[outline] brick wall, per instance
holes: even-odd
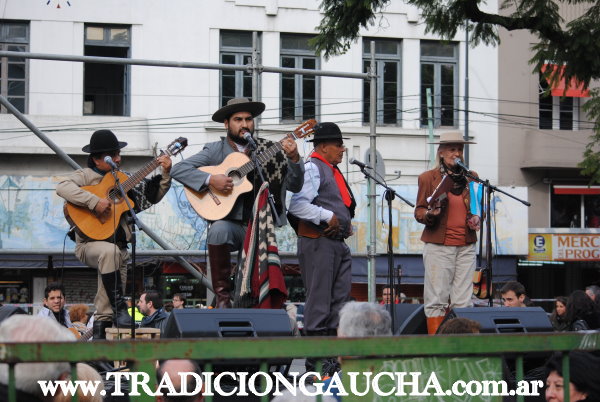
[[[66,300],[68,304],[82,303],[85,304],[93,304],[94,298],[97,291],[97,271],[94,269],[87,269],[83,270],[65,270],[62,282],[65,288],[66,296]]]

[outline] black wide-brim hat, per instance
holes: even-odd
[[[248,112],[254,117],[260,115],[265,109],[265,104],[261,102],[256,102],[250,101],[246,98],[233,98],[227,102],[227,104],[215,112],[212,117],[212,120],[216,122],[223,122],[227,119],[233,114],[239,112]]]
[[[348,137],[342,137],[342,133],[338,125],[332,122],[324,122],[318,124],[314,127],[314,131],[313,138],[306,141],[317,143],[329,141],[336,141],[340,140],[349,139]]]
[[[92,154],[94,153],[109,152],[119,150],[127,145],[127,142],[120,142],[112,131],[106,129],[102,129],[94,132],[90,139],[90,143],[82,148],[83,152]]]

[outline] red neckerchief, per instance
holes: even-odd
[[[334,166],[330,163],[324,159],[324,157],[316,152],[312,152],[311,157],[314,158],[319,159],[332,169],[334,177],[342,198],[343,202],[346,207],[350,207],[352,200],[345,180],[341,172],[337,166]]]

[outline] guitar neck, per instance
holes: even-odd
[[[135,173],[122,183],[123,188],[126,193],[134,187],[142,180],[151,172],[157,168],[160,164],[157,157]],[[163,152],[161,155],[165,154]]]
[[[283,146],[282,143],[285,139],[290,138],[296,139],[292,132],[285,137],[268,148],[267,150],[256,156],[256,158],[260,165],[262,165],[279,152],[283,150]],[[246,175],[254,169],[254,165],[253,161],[249,161],[242,166],[238,169],[242,176]]]

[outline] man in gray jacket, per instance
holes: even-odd
[[[264,112],[265,104],[261,102],[252,102],[245,98],[234,98],[212,115],[213,121],[224,123],[227,134],[218,141],[207,144],[201,152],[175,165],[171,173],[172,177],[194,191],[202,192],[208,191],[227,196],[233,193],[236,183],[230,175],[222,174],[210,174],[197,168],[220,165],[230,155],[237,152],[245,153],[249,157],[254,153],[260,155],[268,149],[272,147],[273,143],[261,138],[253,138],[254,130],[254,118]],[[229,213],[222,219],[211,221],[207,235],[207,246],[209,255],[212,285],[217,300],[216,308],[231,308],[231,263],[230,252],[241,250],[246,232],[246,226],[252,214],[252,208],[255,194],[251,191],[240,195],[235,201]],[[297,192],[302,188],[304,171],[295,142],[288,138],[280,142],[284,152],[269,153],[271,157],[261,164],[263,174],[274,197],[276,212],[285,223],[285,198],[286,190]],[[248,173],[248,179],[253,185],[253,190],[257,192],[262,183],[259,174],[254,170]]]

